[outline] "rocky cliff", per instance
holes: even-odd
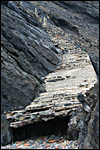
[[[1,96],[2,102],[1,100],[2,110],[5,111],[19,109],[19,107],[27,106],[38,94],[39,91],[43,92],[43,90],[45,90],[43,81],[42,77],[43,77],[49,72],[50,72],[54,71],[57,66],[58,62],[59,64],[59,59],[57,55],[57,49],[50,40],[49,36],[48,35],[40,26],[41,26],[34,16],[34,19],[25,12],[18,7],[13,2],[9,2],[8,7],[4,5],[2,5],[1,10],[2,11],[1,18],[1,80]]]
[[[81,126],[81,127],[79,135],[80,145],[80,149],[99,149],[99,85],[97,84],[95,84],[93,88],[92,88],[88,91],[86,92],[86,96],[84,96],[84,98],[82,110],[82,117],[80,118],[81,124],[80,122]],[[90,108],[90,109],[88,112],[85,108],[84,110],[84,103],[86,103]]]
[[[68,138],[79,139],[80,149],[85,149],[92,148],[99,149],[99,143],[96,137],[99,139],[99,131],[98,124],[99,120],[98,113],[99,112],[98,91],[97,77],[99,76],[99,47],[98,30],[99,20],[98,22],[99,14],[99,5],[98,1],[61,1],[57,2],[45,1],[29,1],[31,2],[24,1],[14,2],[10,1],[1,4],[1,107],[2,115],[5,111],[6,116],[10,123],[10,127],[14,128],[39,121],[43,120],[46,121],[54,118],[58,116],[62,117],[70,115],[72,119],[70,121],[68,130],[66,134],[68,134]],[[8,135],[8,144],[13,139],[9,138],[10,133],[8,122],[2,121],[3,125],[7,126],[8,132],[2,130],[2,143],[5,145],[4,140]],[[81,93],[77,98],[78,93]],[[95,132],[94,128],[98,129]]]

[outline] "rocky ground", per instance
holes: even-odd
[[[69,124],[69,129],[62,133],[52,134],[44,136],[28,138],[27,140],[21,140],[13,141],[12,144],[0,147],[3,149],[25,149],[23,148],[32,149],[64,149],[93,148],[98,148],[98,139],[96,143],[94,136],[94,141],[88,137],[93,137],[93,129],[95,126],[98,128],[95,123],[93,125],[93,120],[98,123],[98,105],[96,105],[98,98],[98,93],[97,78],[99,74],[99,64],[98,62],[99,58],[98,21],[98,9],[99,5],[98,2],[82,2],[70,1],[70,3],[66,1],[56,2],[45,1],[23,2],[24,1],[16,2],[12,2],[10,1],[7,6],[4,2],[1,8],[2,15],[1,20],[2,24],[1,29],[2,44],[1,48],[2,74],[1,72],[2,80],[2,114],[4,111],[10,124],[10,128],[19,129],[19,127],[41,121],[46,121],[54,119],[57,117],[65,117],[71,116]],[[2,137],[9,137],[10,133],[7,124],[6,128],[2,128]],[[81,100],[83,98],[77,96],[81,91],[85,97]],[[77,110],[81,111],[81,113],[75,114],[73,113]],[[94,135],[98,137],[99,130]],[[8,131],[6,135],[4,129]],[[82,147],[82,142],[84,146]],[[84,143],[85,138],[87,137]],[[10,137],[9,140],[11,142]]]
[[[78,140],[72,141],[70,139],[70,141],[66,139],[66,136],[62,135],[58,134],[60,135],[53,135],[55,134],[51,135],[40,137],[42,136],[38,137],[34,137],[23,141],[17,141],[10,145],[10,144],[6,146],[3,146],[0,148],[5,149],[78,149],[78,145],[79,145],[77,141]]]

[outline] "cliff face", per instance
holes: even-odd
[[[83,148],[86,149],[99,149],[99,97],[98,100],[95,107],[94,107],[93,111],[91,115],[90,121],[88,123],[88,130],[86,138],[84,142],[84,144]]]
[[[81,149],[99,149],[99,95],[98,97],[99,93],[99,87],[98,83],[93,86],[95,87],[93,87],[85,93],[84,98],[84,100],[82,102],[82,108],[80,117],[78,118],[80,126],[79,139],[80,146],[78,147]]]
[[[9,6],[2,5],[1,10],[1,64],[1,95],[1,99],[2,111],[6,111],[18,109],[22,108],[28,104],[37,96],[39,92],[43,92],[45,90],[43,81],[42,77],[43,77],[49,72],[54,71],[57,66],[58,62],[59,64],[59,59],[57,55],[57,51],[56,48],[50,40],[48,34],[42,29],[40,24],[38,22],[35,17],[33,18],[19,8],[15,4],[14,2],[9,2]]]
[[[49,86],[45,87],[45,82],[44,80],[46,75],[56,70],[58,66],[62,59],[61,55],[63,55],[65,65],[60,66],[61,69],[66,69],[70,70],[75,69],[73,66],[79,69],[78,64],[81,64],[83,68],[84,64],[75,56],[75,58],[67,53],[71,50],[73,54],[75,49],[80,49],[84,52],[88,52],[91,61],[94,69],[98,77],[99,75],[99,33],[98,35],[99,27],[99,5],[98,1],[53,1],[55,2],[47,1],[37,1],[29,2],[25,1],[15,2],[10,1],[1,4],[1,109],[2,113],[6,111],[22,110],[34,100],[41,92],[45,92],[50,90]],[[77,114],[76,118],[76,122],[69,124],[69,137],[78,136],[80,143],[80,149],[99,149],[99,98],[98,93],[99,87],[97,83],[84,93],[84,101],[80,110]],[[69,77],[67,73],[66,79],[63,77],[64,73],[60,78],[47,78],[52,85],[52,82],[63,80],[68,84],[72,81],[72,73]],[[2,130],[2,144],[6,137],[8,137],[8,143],[11,142],[12,134],[9,138],[10,133],[8,124],[5,120],[2,125],[7,126],[8,133],[6,130]],[[66,59],[67,57],[67,62],[73,59],[76,62],[67,64]],[[88,78],[92,80],[93,74],[88,75],[87,73]],[[80,75],[76,73],[77,76],[76,79],[80,78]],[[75,131],[76,128],[77,132],[70,133],[71,130]],[[84,54],[80,54],[82,59]],[[68,87],[71,89],[70,85],[65,85]],[[67,95],[68,89],[67,91],[63,97]],[[65,114],[65,110],[60,113]],[[46,112],[48,117],[48,115],[50,112]],[[95,83],[90,82],[90,85]],[[71,41],[74,43],[71,45]],[[85,58],[82,60],[86,60],[86,56]],[[88,64],[87,60],[86,62],[87,66]],[[60,87],[62,84],[60,82]],[[88,60],[90,65],[89,58]],[[84,73],[84,69],[82,70]],[[58,115],[60,114],[58,111]],[[18,115],[20,116],[20,112]],[[51,106],[51,100],[50,103]]]
[[[35,2],[37,1],[33,2],[32,3],[38,8],[39,14],[39,16],[42,17],[46,14],[44,13],[48,14],[50,22],[54,23],[54,24],[63,29],[66,33],[70,33],[71,35],[71,40],[72,38],[75,42],[75,44],[76,46],[86,50],[91,58],[91,62],[92,61],[95,68],[97,74],[99,74],[99,1],[59,1],[61,2],[53,1],[54,2],[49,1],[41,2],[43,1]],[[95,48],[95,52],[94,50]]]

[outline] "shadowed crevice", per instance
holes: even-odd
[[[14,141],[15,141],[19,140],[18,141],[27,139],[31,137],[46,136],[52,134],[56,135],[60,133],[63,135],[66,135],[69,121],[70,117],[68,116],[66,117],[61,118],[55,117],[57,118],[47,121],[48,122],[42,121],[37,123],[26,125],[22,127],[18,128],[12,128],[13,135],[14,137]]]

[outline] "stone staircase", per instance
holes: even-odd
[[[40,121],[47,121],[56,117],[64,117],[68,115],[73,111],[77,109],[81,105],[77,98],[78,93],[82,92],[84,94],[97,82],[97,78],[94,70],[87,53],[74,45],[74,41],[71,40],[71,35],[66,33],[60,28],[50,24],[47,24],[45,28],[51,38],[51,39],[54,43],[55,46],[57,46],[58,51],[61,51],[62,62],[59,65],[56,70],[45,77],[44,80],[46,87],[46,92],[42,93],[41,93],[39,97],[33,100],[30,105],[29,105],[23,110],[19,110],[8,112],[6,114],[7,118],[10,122],[10,127],[15,128],[16,128],[29,124]]]

